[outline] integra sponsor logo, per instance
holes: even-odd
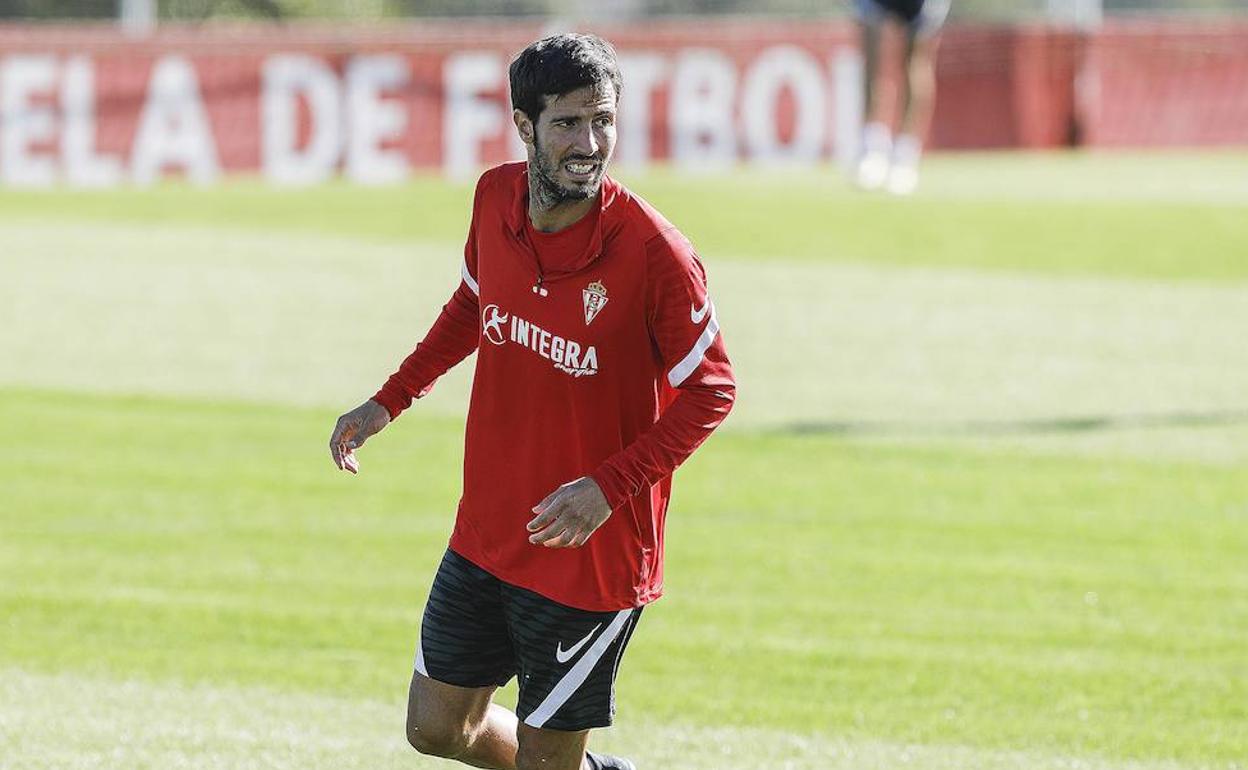
[[[554,334],[513,314],[504,313],[496,304],[490,304],[482,310],[482,336],[494,345],[503,345],[510,341],[524,346],[553,363],[556,369],[576,377],[595,375],[598,370],[597,352],[594,346],[583,347],[580,343]]]

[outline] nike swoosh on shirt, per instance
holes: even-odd
[[[563,650],[561,641],[557,644],[556,657],[557,661],[561,664],[565,663],[571,659],[590,639],[598,630],[601,626],[601,622],[584,637],[575,644],[566,650]]]
[[[711,302],[708,297],[704,305],[701,309],[691,306],[691,321],[695,324],[701,325],[711,307]]]

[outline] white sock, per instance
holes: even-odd
[[[863,154],[877,153],[887,155],[892,145],[891,132],[887,125],[877,122],[866,123],[863,129],[862,140]]]
[[[901,165],[914,166],[918,165],[922,150],[921,142],[916,136],[909,134],[903,134],[898,136],[893,145],[892,156],[894,163]]]

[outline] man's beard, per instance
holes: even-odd
[[[603,174],[601,161],[597,158],[568,158],[565,162],[573,162],[583,160],[600,164],[598,176],[588,183],[582,186],[567,187],[560,184],[555,177],[560,168],[558,164],[552,163],[547,154],[539,146],[535,149],[533,161],[529,165],[529,172],[536,183],[535,193],[539,204],[544,208],[548,209],[566,201],[586,200],[596,195],[600,188]]]

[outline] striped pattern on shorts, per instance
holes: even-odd
[[[566,730],[580,730],[611,725],[615,712],[614,684],[625,649],[642,611],[641,607],[605,612],[592,612],[569,607],[522,588],[504,582],[448,549],[438,570],[425,610],[415,660],[416,672],[438,681],[462,687],[502,686],[515,675],[519,682],[518,717],[532,727]]]

